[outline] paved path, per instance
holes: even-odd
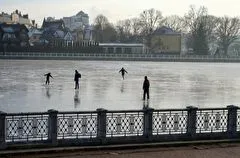
[[[93,151],[83,151],[85,150],[78,151],[72,150],[74,151],[68,150],[63,152],[59,151],[52,152],[47,154],[33,154],[27,155],[23,154],[19,155],[13,155],[3,156],[3,158],[240,158],[240,144],[238,143],[229,144],[225,143],[220,144],[208,145],[195,145],[179,147],[154,147],[150,148],[132,149],[117,150],[97,149]]]

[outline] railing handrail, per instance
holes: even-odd
[[[23,112],[19,113],[6,113],[7,116],[16,116],[33,115],[45,115],[50,114],[47,112]],[[83,114],[98,113],[97,111],[58,111],[58,114]],[[135,112],[142,112],[146,111],[143,109],[137,110],[133,110],[129,109],[131,110],[107,110],[107,113],[126,113],[130,112],[128,113]],[[178,108],[176,109],[153,109],[153,111],[164,111],[162,112],[171,111],[186,111],[189,109],[185,108]],[[221,108],[197,108],[197,111],[210,110],[210,111],[213,110],[211,111],[218,110],[226,110],[229,108],[223,107]],[[235,107],[238,109],[240,109],[239,107]]]
[[[142,110],[107,110],[107,113],[127,113],[130,112],[128,113],[140,112],[144,112],[143,108]]]
[[[211,111],[218,110],[227,110],[229,108],[198,108],[197,111],[202,111],[207,110]],[[238,109],[240,108],[238,107],[237,107]]]
[[[163,141],[163,139],[169,141],[178,139],[181,140],[212,139],[212,138],[229,139],[240,138],[240,109],[236,106],[230,105],[224,108],[199,108],[191,106],[180,109],[154,109],[146,107],[146,108],[139,110],[115,110],[97,109],[94,111],[58,111],[51,109],[46,112],[11,113],[0,112],[0,148],[4,148],[8,145],[13,145],[16,143],[25,144],[34,141],[41,143],[50,143],[53,145],[58,145],[58,142],[65,142],[70,140],[81,143],[80,139],[87,143],[94,142],[99,144],[106,142],[111,142],[112,138],[114,143],[131,142],[132,137],[135,141],[137,136],[143,142],[151,142],[152,140]]]
[[[97,111],[58,111],[58,114],[88,114],[97,113]]]
[[[6,116],[19,116],[32,115],[47,115],[50,113],[46,112],[24,112],[20,113],[6,113]]]
[[[187,111],[189,109],[185,108],[181,109],[180,108],[178,109],[154,109],[154,113],[156,110],[156,112],[160,111],[164,112],[169,111]]]

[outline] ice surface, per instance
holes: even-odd
[[[49,109],[54,109],[60,111],[84,111],[95,110],[98,108],[104,108],[108,110],[116,110],[141,109],[145,103],[142,100],[142,86],[145,75],[148,76],[150,83],[150,95],[149,106],[156,109],[177,108],[184,108],[190,105],[204,108],[207,107],[224,107],[227,105],[238,105],[240,101],[240,72],[239,74],[240,64],[234,63],[216,63],[158,62],[141,62],[119,61],[77,61],[45,60],[0,60],[0,111],[9,112],[43,112]],[[77,70],[83,75],[80,81],[80,90],[74,90],[74,71]],[[55,79],[50,78],[50,85],[45,85],[45,78],[43,74],[50,72]],[[119,71],[123,66],[128,72],[123,81]]]

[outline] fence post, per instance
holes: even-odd
[[[233,105],[228,105],[230,106],[227,106],[228,111],[227,126],[227,131],[230,139],[231,138],[235,138],[237,135],[237,111],[238,107]]]
[[[101,139],[101,140],[105,138],[106,138],[106,116],[107,110],[102,108],[100,108],[96,110],[97,112],[97,137]]]
[[[49,115],[48,126],[48,138],[49,142],[53,145],[57,145],[57,141],[58,125],[58,121],[57,117],[58,111],[57,111],[53,109],[49,109],[51,110],[48,110]]]
[[[1,111],[0,112],[0,149],[5,149],[6,147],[6,116],[7,114]]]
[[[152,116],[153,118],[153,113],[154,109],[152,108],[147,107],[143,109],[144,111],[144,122],[143,135],[147,138],[151,137],[152,136],[153,128],[152,129],[153,125],[153,121]]]
[[[193,106],[188,106],[187,109],[188,113],[187,116],[188,114],[187,119],[187,135],[191,140],[194,136],[195,138],[196,130],[197,116],[197,112],[198,108]]]

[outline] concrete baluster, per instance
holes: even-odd
[[[57,146],[57,141],[58,125],[58,121],[57,117],[58,111],[51,109],[49,110],[48,111],[49,115],[48,126],[48,139],[51,144],[55,146],[56,144]]]
[[[189,106],[187,108],[188,113],[187,116],[188,114],[187,119],[187,134],[190,139],[193,139],[195,137],[196,131],[197,116],[197,112],[198,108],[197,107]]]
[[[103,143],[103,141],[106,137],[106,118],[107,110],[105,109],[100,108],[98,109],[97,110],[97,136]]]
[[[5,149],[6,147],[6,116],[7,114],[1,111],[0,112],[0,149]]]
[[[146,138],[150,138],[152,136],[153,128],[153,118],[152,120],[153,116],[153,113],[154,109],[152,108],[147,107],[143,109],[144,111],[144,123],[143,134]]]
[[[227,124],[227,130],[229,138],[235,138],[237,135],[237,111],[238,107],[233,105],[228,105],[230,106],[227,106],[228,111]]]

